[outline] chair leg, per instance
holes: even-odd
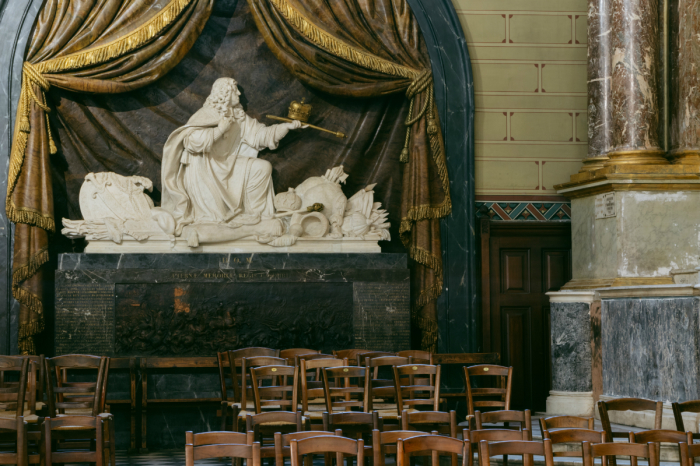
[[[109,419],[109,437],[110,441],[109,446],[109,454],[111,466],[116,466],[116,446],[115,427],[115,423],[113,417]]]

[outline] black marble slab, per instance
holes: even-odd
[[[550,306],[551,332],[552,380],[551,389],[556,391],[579,392],[592,392],[591,363],[591,327],[588,303],[555,303]]]
[[[668,402],[694,400],[700,398],[700,299],[696,297],[679,297],[675,298],[636,298],[603,300],[601,310],[603,385],[603,395],[623,397],[639,397]]]

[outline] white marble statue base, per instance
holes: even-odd
[[[351,237],[336,239],[328,237],[316,238],[299,237],[294,245],[287,247],[275,247],[260,243],[254,240],[240,240],[218,243],[202,244],[198,247],[192,248],[188,246],[185,238],[154,237],[141,241],[125,236],[121,244],[117,244],[110,240],[90,240],[85,249],[85,253],[112,253],[116,254],[127,253],[381,253],[381,248],[377,241],[367,240]]]
[[[550,395],[546,401],[546,413],[549,415],[565,415],[585,417],[591,417],[594,413],[594,405],[593,392],[576,392],[550,391]]]

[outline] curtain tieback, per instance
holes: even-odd
[[[407,89],[406,94],[407,98],[410,99],[410,104],[408,114],[404,124],[407,127],[404,147],[401,153],[400,161],[406,164],[409,160],[409,147],[411,131],[411,127],[427,113],[427,131],[429,135],[434,135],[438,132],[437,123],[434,116],[434,96],[433,77],[430,69],[424,69],[413,81]],[[415,116],[413,115],[415,96],[427,89],[428,93],[422,108]]]
[[[55,154],[58,151],[52,137],[49,121],[48,114],[51,110],[47,103],[45,94],[51,88],[50,84],[38,70],[35,66],[28,62],[24,62],[23,67],[23,79],[20,97],[21,114],[20,121],[20,131],[27,133],[31,131],[29,118],[31,111],[31,103],[33,102],[45,112],[46,116],[46,123],[51,154]],[[41,95],[37,96],[34,90],[35,85],[41,89]]]

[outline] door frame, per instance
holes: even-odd
[[[537,221],[493,221],[489,218],[480,218],[480,244],[481,248],[480,261],[481,270],[480,274],[481,310],[481,352],[500,352],[501,348],[492,348],[491,341],[491,303],[490,296],[491,292],[490,273],[490,243],[491,237],[531,237],[563,235],[567,233],[571,236],[571,223],[560,221],[541,222]]]

